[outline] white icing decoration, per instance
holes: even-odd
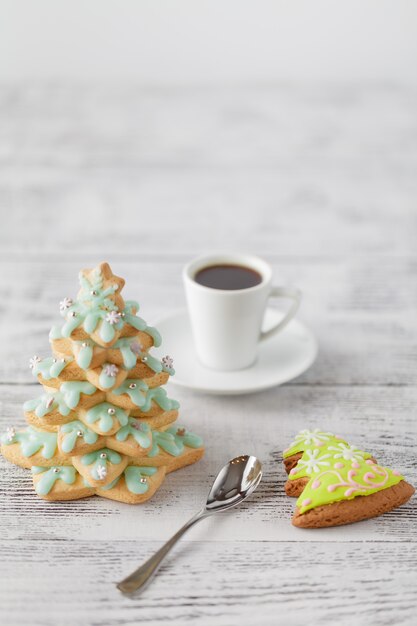
[[[339,459],[350,460],[363,461],[366,455],[367,454],[356,447],[356,446],[345,443],[340,443],[334,446],[330,446],[326,449],[336,452],[332,456],[336,459],[341,458]]]
[[[304,455],[309,457],[305,459],[303,458],[299,460],[296,467],[297,471],[304,469],[307,474],[310,474],[319,472],[321,467],[330,467],[330,462],[325,460],[331,458],[331,454],[324,454],[319,456],[321,450],[317,448],[313,450],[307,450]]]
[[[73,303],[73,301],[71,298],[65,297],[59,304],[60,311],[63,312],[67,309],[71,307]]]
[[[16,431],[14,427],[9,427],[6,429],[5,438],[10,444],[14,439],[16,434]]]
[[[41,358],[39,356],[35,355],[34,356],[30,358],[29,363],[30,368],[36,367],[35,366],[36,364],[41,362]]]
[[[119,371],[119,369],[116,365],[112,364],[108,364],[104,366],[103,370],[106,376],[112,377],[116,377]]]
[[[99,480],[103,480],[105,479],[107,475],[107,471],[106,467],[102,465],[98,465],[96,468],[96,470],[98,477]]]
[[[307,445],[315,444],[317,441],[322,442],[328,441],[333,437],[332,433],[320,431],[319,429],[310,430],[306,429],[299,432],[296,436],[294,442],[291,443],[289,447],[290,448],[301,442]]]
[[[173,358],[168,355],[167,355],[163,357],[161,361],[164,366],[171,369],[173,366]]]
[[[112,325],[119,323],[121,318],[121,314],[118,312],[113,310],[108,312],[105,317],[105,320]]]

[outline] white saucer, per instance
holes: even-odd
[[[316,358],[318,349],[316,340],[311,331],[298,321],[293,320],[278,334],[260,343],[258,358],[254,365],[247,369],[230,372],[223,372],[209,369],[200,364],[195,353],[188,314],[186,311],[180,311],[160,320],[155,324],[162,336],[162,346],[155,351],[159,357],[169,354],[174,360],[175,375],[169,380],[173,384],[206,393],[222,395],[247,394],[273,387],[293,379],[309,368]],[[265,317],[264,329],[266,330],[282,317],[281,313],[274,309],[267,309]]]

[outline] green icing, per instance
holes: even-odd
[[[356,461],[360,462],[365,460],[371,458],[370,454],[357,448],[356,446],[348,444],[339,440],[330,439],[327,443],[327,445],[313,448],[309,447],[304,451],[296,466],[290,472],[289,479],[294,480],[314,475],[322,471],[323,469],[333,467],[335,463],[340,463],[346,461]]]
[[[90,335],[95,331],[100,323],[99,335],[105,343],[109,343],[114,339],[116,332],[121,330],[125,324],[129,324],[138,330],[146,332],[152,337],[155,346],[160,346],[161,338],[157,330],[147,326],[146,322],[134,313],[140,306],[134,301],[126,301],[124,310],[120,312],[118,307],[111,298],[118,289],[118,285],[112,285],[106,288],[102,287],[104,282],[100,269],[96,268],[89,279],[80,272],[79,278],[81,289],[76,300],[65,299],[61,308],[61,313],[66,321],[60,329],[52,328],[50,335],[51,339],[63,337],[68,338],[76,328],[82,326],[86,333]]]
[[[178,408],[179,404],[176,400],[168,398],[166,392],[163,388],[159,387],[148,389],[147,385],[142,381],[138,379],[126,379],[118,388],[111,391],[116,395],[128,394],[133,403],[146,413],[151,407],[152,401],[154,401],[165,411],[173,410]],[[134,389],[130,388],[130,385],[136,385]]]
[[[92,452],[86,454],[81,457],[81,461],[83,465],[92,465],[90,472],[91,476],[96,480],[104,480],[108,472],[107,467],[108,464],[116,465],[122,462],[122,457],[116,452],[108,448],[102,448],[102,449]]]
[[[128,489],[131,493],[138,494],[142,494],[146,492],[149,488],[148,482],[146,479],[147,476],[152,476],[157,472],[157,468],[147,467],[137,467],[131,466],[127,467],[124,473],[126,485]]]
[[[136,314],[134,313],[134,309],[139,310],[139,305],[136,301],[130,300],[125,302],[124,317],[125,322],[129,324],[138,330],[145,332],[152,337],[153,341],[155,347],[160,347],[162,340],[160,334],[156,328],[147,325],[145,321]]]
[[[80,400],[80,394],[92,395],[96,391],[96,387],[89,382],[81,381],[71,381],[63,383],[60,387],[60,391],[63,395],[64,400],[69,407],[73,409],[77,406]]]
[[[168,398],[166,391],[160,387],[156,387],[148,391],[146,395],[146,400],[144,404],[140,409],[145,412],[149,410],[151,406],[152,401],[154,401],[165,411],[173,410],[179,408],[179,402],[173,399]]]
[[[24,411],[34,411],[37,417],[42,417],[56,409],[57,409],[62,416],[66,416],[70,413],[71,409],[66,403],[61,393],[58,391],[53,393],[46,393],[34,399],[26,401],[23,405]]]
[[[25,402],[23,406],[24,411],[34,411],[37,417],[42,417],[51,412],[57,409],[62,416],[67,416],[79,403],[81,393],[89,395],[93,394],[97,390],[94,386],[87,382],[83,381],[70,381],[62,384],[59,391],[44,394],[34,399]]]
[[[68,362],[64,359],[57,359],[54,357],[46,357],[48,358],[41,359],[33,365],[32,372],[34,376],[41,375],[43,379],[48,380],[58,377],[63,370],[66,366],[72,359],[68,359]]]
[[[123,364],[125,368],[129,370],[133,368],[138,360],[143,360],[149,368],[153,370],[156,374],[165,371],[171,375],[175,375],[175,370],[171,367],[166,366],[159,360],[145,351],[142,351],[140,343],[136,337],[122,338],[115,342],[111,349],[119,349],[123,359]]]
[[[155,373],[159,373],[164,369],[162,364],[161,361],[149,354],[145,354],[144,357],[147,366],[155,372]]]
[[[174,435],[177,442],[179,441],[188,447],[194,448],[198,448],[203,446],[203,441],[201,437],[181,427],[173,426],[168,428],[165,432]]]
[[[77,342],[77,344],[80,344],[80,348],[77,354],[76,359],[77,364],[84,370],[88,369],[91,363],[93,355],[93,345],[89,342]]]
[[[286,458],[298,453],[303,452],[308,449],[313,449],[329,445],[329,443],[347,442],[345,440],[329,432],[320,431],[318,428],[313,430],[302,430],[296,435],[295,439],[283,453],[283,457]]]
[[[114,338],[116,333],[115,334],[115,329],[120,330],[123,326],[123,321],[121,320],[115,324],[112,324],[105,320],[103,320],[100,329],[100,336],[103,341],[107,343],[111,342]]]
[[[67,484],[73,484],[76,479],[76,469],[72,466],[55,466],[50,468],[37,466],[33,466],[31,469],[33,475],[43,474],[41,478],[35,485],[35,489],[38,495],[47,495],[51,490],[57,480],[61,480]]]
[[[161,336],[159,332],[156,328],[149,326],[147,326],[145,332],[150,335],[153,339],[154,345],[155,347],[159,347],[161,345],[162,341],[162,340]]]
[[[143,448],[148,448],[151,444],[151,439],[150,434],[151,430],[148,424],[139,421],[135,419],[130,417],[127,424],[122,427],[116,434],[116,439],[119,441],[125,441],[131,435],[137,443]]]
[[[24,457],[30,457],[40,451],[42,456],[46,459],[50,459],[54,456],[57,446],[57,435],[55,432],[39,431],[29,425],[26,429],[16,432],[12,429],[9,429],[7,433],[2,436],[1,440],[4,445],[10,445],[14,443],[19,443],[21,451]]]
[[[61,327],[59,326],[54,325],[51,329],[49,333],[49,339],[52,340],[62,339]]]
[[[150,467],[145,467],[131,466],[126,468],[122,475],[124,475],[126,485],[129,491],[135,494],[143,494],[148,490],[149,486],[146,478],[155,474],[158,470],[158,468]],[[116,486],[122,476],[118,476],[114,481],[100,488],[107,491]]]
[[[118,396],[124,394],[128,394],[131,400],[136,406],[141,407],[145,404],[146,398],[142,392],[148,390],[148,386],[142,380],[136,379],[127,379],[117,388],[111,392]]]
[[[139,355],[137,349],[135,352],[135,347],[138,343],[136,338],[132,338],[122,338],[117,341],[113,344],[112,349],[119,349],[122,356],[124,367],[129,370],[133,368],[136,364],[137,359]]]
[[[100,320],[103,319],[106,314],[104,310],[99,312],[90,310],[85,314],[84,320],[83,327],[86,332],[90,334],[94,332]],[[116,307],[113,302],[110,307]]]
[[[116,365],[108,363],[103,364],[101,372],[99,378],[99,383],[101,388],[105,389],[109,389],[113,387],[115,383],[116,378],[118,371],[118,369]]]
[[[113,427],[114,419],[116,417],[122,427],[128,424],[128,414],[120,408],[106,402],[102,402],[89,409],[86,415],[86,421],[90,424],[92,424],[99,420],[99,427],[102,432],[106,433]]]
[[[81,422],[77,420],[73,421],[61,426],[59,430],[63,435],[61,442],[61,447],[63,452],[68,454],[72,452],[75,446],[77,439],[81,437],[85,444],[95,444],[99,435],[87,427]]]
[[[69,305],[62,308],[62,313],[66,320],[61,329],[62,337],[69,337],[74,330],[82,325],[85,331],[89,334],[93,333],[96,329],[101,321],[100,336],[105,342],[109,342],[115,337],[115,329],[120,330],[123,325],[123,321],[120,315],[116,316],[115,323],[109,323],[106,319],[110,311],[118,312],[118,308],[110,297],[117,291],[118,285],[112,285],[106,288],[103,287],[103,278],[100,269],[97,268],[92,272],[90,280],[80,272],[79,277],[81,288],[76,301],[70,301]]]
[[[179,456],[183,450],[185,446],[178,445],[175,438],[172,434],[162,431],[154,431],[152,439],[152,447],[147,456],[149,457],[153,457],[157,456],[160,452],[162,450],[173,456]]]
[[[138,302],[132,300],[128,300],[125,302],[124,317],[125,321],[138,330],[146,332],[148,327],[145,321],[134,312],[134,310],[139,311],[139,306]]]
[[[297,506],[301,514],[317,507],[345,500],[350,500],[358,496],[366,496],[388,488],[400,482],[403,478],[397,471],[377,465],[370,459],[362,460],[345,461],[339,460],[332,464],[329,469],[323,469],[312,476],[297,501]]]
[[[203,440],[199,436],[184,429],[176,426],[168,428],[166,431],[153,431],[152,436],[152,447],[147,456],[152,457],[156,456],[162,450],[176,457],[183,453],[186,446],[193,448],[200,448],[203,444]]]

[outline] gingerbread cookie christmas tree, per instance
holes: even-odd
[[[314,431],[302,430],[284,452],[284,466],[289,475],[285,488],[287,495],[298,497],[292,523],[296,526],[304,528],[316,528],[346,524],[378,516],[403,504],[412,496],[415,490],[398,471],[377,464],[371,454],[348,443],[342,438],[331,433],[315,429]]]
[[[64,298],[59,304],[64,323],[51,329],[50,336],[53,356],[45,358],[34,356],[30,361],[30,367],[43,387],[45,393],[23,404],[28,427],[17,431],[11,426],[2,437],[2,453],[9,461],[32,470],[35,489],[39,496],[51,500],[72,500],[96,494],[108,498],[130,503],[140,503],[150,498],[161,485],[167,473],[197,461],[205,453],[200,437],[175,424],[178,414],[179,402],[169,398],[163,386],[174,373],[173,361],[168,355],[161,360],[151,354],[152,347],[161,345],[160,333],[138,316],[139,304],[134,301],[124,301],[121,295],[125,280],[114,275],[106,262],[97,267],[80,273],[80,290],[76,299]]]

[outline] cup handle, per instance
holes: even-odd
[[[261,331],[260,340],[264,340],[269,338],[284,328],[296,314],[300,305],[302,295],[300,290],[294,287],[272,287],[270,292],[269,297],[286,298],[293,300],[292,304],[284,318],[267,331]]]

